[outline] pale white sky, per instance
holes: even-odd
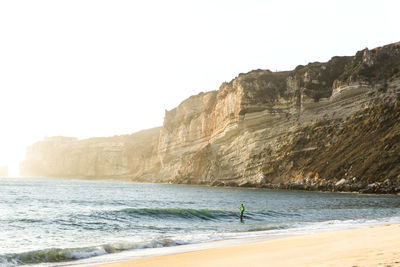
[[[63,135],[81,138],[127,134],[143,129],[162,125],[164,110],[173,108],[186,98],[202,91],[216,90],[222,82],[231,80],[240,73],[259,68],[274,70],[289,70],[312,61],[326,61],[336,55],[353,55],[356,51],[366,47],[372,48],[400,40],[399,21],[400,0],[331,1],[236,0],[200,0],[196,1],[156,0],[129,1],[119,0],[34,0],[0,0],[0,165],[8,163],[12,175],[16,174],[17,165],[24,157],[25,147],[47,136]]]

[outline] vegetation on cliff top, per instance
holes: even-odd
[[[400,42],[377,48],[371,50],[365,49],[357,52],[356,54],[346,66],[342,74],[339,79],[346,82],[361,80],[365,80],[370,83],[385,82],[390,79],[393,79],[400,76]]]

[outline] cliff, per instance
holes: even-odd
[[[54,177],[77,178],[90,178],[94,179],[109,178],[121,179],[142,178],[150,177],[159,170],[159,162],[156,155],[158,139],[160,128],[154,128],[149,130],[145,130],[131,135],[126,135],[103,138],[93,138],[82,140],[66,137],[50,137],[46,138],[42,141],[36,143],[27,149],[26,156],[27,159],[20,164],[20,172],[21,176],[35,176]]]
[[[21,166],[21,172],[27,175],[73,177],[100,177],[123,178],[143,181],[200,184],[224,186],[253,186],[258,187],[375,192],[400,192],[400,112],[400,42],[371,50],[364,49],[352,57],[334,57],[326,63],[315,62],[286,72],[273,72],[266,70],[257,70],[240,75],[228,83],[223,83],[218,90],[193,96],[183,102],[176,108],[166,112],[163,127],[146,132],[146,138],[140,133],[128,136],[82,140],[56,140],[50,139],[34,144],[27,152],[27,159]]]

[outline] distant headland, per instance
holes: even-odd
[[[400,42],[369,50],[360,50],[353,56],[334,57],[326,63],[316,62],[298,66],[293,71],[275,72],[267,70],[255,70],[238,76],[228,83],[223,83],[218,90],[199,94],[186,99],[177,107],[165,113],[163,126],[128,135],[80,140],[64,137],[52,137],[36,143],[27,149],[26,160],[20,164],[21,176],[36,176],[95,179],[120,179],[133,181],[190,184],[332,191],[351,191],[367,193],[400,193]]]
[[[7,177],[8,175],[8,166],[0,166],[0,177]]]

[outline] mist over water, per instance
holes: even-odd
[[[167,247],[230,238],[291,234],[354,227],[365,225],[400,221],[400,198],[392,195],[369,195],[250,189],[130,183],[122,182],[55,179],[16,179],[6,178],[0,180],[0,266],[10,266],[22,264],[55,263],[132,250],[141,250],[146,248]],[[241,202],[246,206],[245,217],[242,223],[238,217]]]

